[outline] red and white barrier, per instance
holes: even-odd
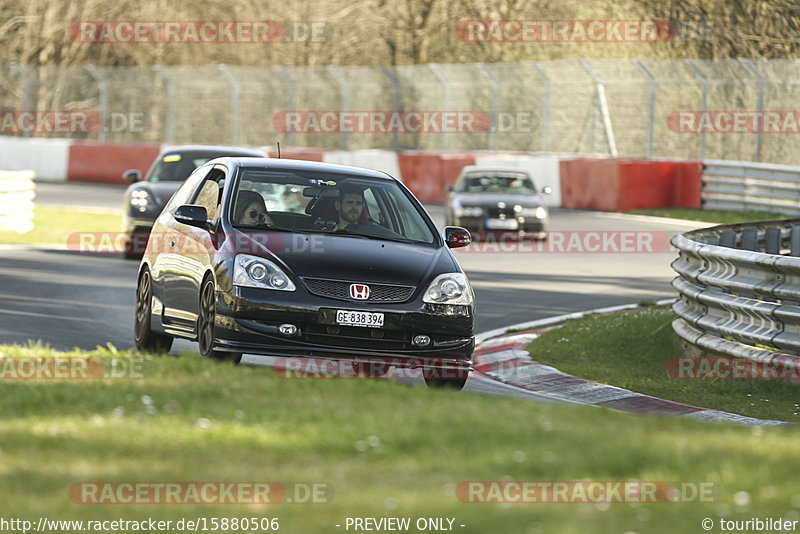
[[[623,211],[636,208],[680,206],[699,208],[702,185],[702,160],[644,160],[603,158],[556,154],[420,151],[357,150],[349,151],[294,147],[282,148],[282,157],[351,165],[380,170],[401,179],[422,202],[443,203],[447,200],[446,187],[453,184],[463,167],[468,165],[521,167],[530,171],[539,188],[550,186],[552,193],[543,197],[547,206],[608,211]],[[84,181],[125,185],[122,172],[133,167],[146,171],[160,150],[161,144],[119,144],[59,139],[0,137],[0,166],[8,170],[32,169],[40,181]],[[273,158],[278,152],[271,147],[264,147]]]
[[[4,170],[32,170],[35,174],[37,180],[46,181],[66,181],[67,175],[70,140],[59,139],[24,138],[16,137],[0,137],[0,166]]]

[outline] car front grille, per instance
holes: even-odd
[[[357,282],[316,278],[302,278],[303,283],[312,294],[325,297],[351,301],[357,299],[352,299],[349,294],[350,285]],[[370,293],[369,298],[365,301],[372,302],[402,302],[408,300],[414,291],[415,286],[406,286],[383,284],[367,283],[370,289]]]

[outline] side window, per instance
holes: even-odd
[[[166,209],[171,213],[179,206],[188,203],[191,196],[197,187],[199,183],[206,175],[211,170],[211,166],[205,166],[197,169],[192,173],[174,194],[167,205]]]
[[[198,190],[193,200],[193,204],[201,205],[206,208],[208,219],[212,221],[216,220],[221,199],[225,176],[225,172],[220,168],[216,166],[207,176]]]

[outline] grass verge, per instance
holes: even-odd
[[[670,325],[675,316],[667,307],[650,307],[640,312],[589,317],[568,322],[563,326],[545,333],[529,345],[528,349],[535,360],[552,365],[567,373],[665,399],[765,419],[774,419],[800,423],[800,398],[798,384],[788,380],[703,379],[676,379],[669,376],[666,365],[670,359],[682,357],[683,353]]]
[[[224,365],[191,355],[161,357],[102,349],[89,353],[73,352],[71,356],[141,359],[144,377],[85,380],[0,380],[0,496],[6,518],[80,520],[278,517],[281,532],[343,532],[346,517],[411,517],[454,517],[454,530],[462,532],[633,532],[666,533],[698,531],[704,517],[735,519],[769,516],[798,519],[796,443],[797,428],[749,428],[696,422],[679,418],[643,417],[588,407],[543,405],[512,399],[411,387],[378,380],[290,380],[277,378],[270,368]],[[75,504],[67,493],[74,482],[166,481],[212,481],[268,481],[330,484],[333,498],[325,504],[219,505]],[[648,504],[494,504],[461,502],[456,491],[462,481],[638,480],[713,484],[717,491],[705,500]],[[61,355],[44,347],[0,346],[2,357],[36,357]]]
[[[701,221],[719,224],[725,224],[771,220],[787,218],[792,216],[773,212],[759,211],[736,211],[712,209],[697,209],[674,207],[672,208],[646,209],[631,210],[624,213]]]
[[[4,232],[0,238],[0,244],[49,244],[66,245],[70,235],[76,232],[107,232],[112,234],[112,241],[121,230],[123,218],[119,215],[46,206],[35,206],[34,211],[34,230],[23,234],[11,232]],[[77,238],[72,240],[78,242]]]

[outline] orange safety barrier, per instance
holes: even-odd
[[[161,144],[124,144],[76,141],[69,145],[67,181],[80,181],[127,185],[129,183],[121,176],[126,170],[135,169],[141,169],[143,176],[160,152]]]
[[[444,203],[447,198],[446,186],[453,184],[462,168],[475,163],[475,158],[474,154],[414,152],[406,152],[398,154],[398,165],[404,183],[421,202]]]
[[[560,161],[562,207],[574,209],[589,209],[605,211],[624,211],[640,208],[652,208],[677,206],[700,208],[702,165],[701,161],[674,161],[624,160],[600,158],[578,158]]]

